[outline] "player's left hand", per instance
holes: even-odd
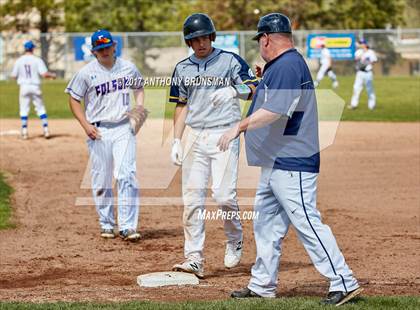
[[[132,110],[126,113],[127,117],[129,118],[130,124],[132,130],[134,135],[136,135],[146,120],[149,113],[147,109],[145,109],[143,105],[136,105]]]
[[[239,130],[239,123],[237,123],[237,124],[222,135],[219,140],[217,144],[217,145],[221,151],[226,151],[229,147],[230,142],[238,137],[240,133]]]
[[[227,87],[226,87],[218,89],[210,95],[210,102],[215,106],[228,103],[234,98],[236,97],[236,93],[235,89],[231,86]]]

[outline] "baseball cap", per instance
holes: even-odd
[[[367,45],[367,41],[366,40],[362,38],[363,39],[359,39],[358,42],[359,44],[363,44]]]
[[[30,40],[28,42],[27,40],[24,44],[25,51],[26,50],[31,50],[35,48],[35,44]]]
[[[106,30],[97,30],[97,31],[93,33],[91,37],[92,51],[96,51],[105,48],[112,46],[114,42],[112,36],[110,32]]]

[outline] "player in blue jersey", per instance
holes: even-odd
[[[252,268],[250,282],[246,288],[232,293],[232,297],[238,298],[255,297],[275,297],[278,280],[278,271],[281,253],[282,242],[291,224],[295,228],[299,239],[303,244],[317,270],[330,280],[329,294],[323,303],[339,305],[351,299],[362,291],[346,262],[329,227],[322,223],[320,214],[316,207],[317,183],[320,163],[317,108],[314,87],[310,72],[303,58],[293,46],[290,20],[282,14],[272,13],[261,18],[258,24],[258,32],[255,38],[258,42],[262,58],[266,61],[261,82],[256,91],[247,117],[221,137],[218,144],[222,150],[227,149],[233,139],[237,139],[238,135],[246,130],[245,137],[248,165],[261,167],[261,175],[256,195],[254,210],[258,215],[254,221],[254,233],[257,249],[257,258]]]

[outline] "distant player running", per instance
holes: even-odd
[[[48,123],[46,110],[42,98],[42,94],[40,86],[41,82],[40,77],[55,79],[56,77],[55,73],[49,72],[43,60],[37,56],[33,55],[33,51],[36,46],[32,41],[27,41],[24,45],[25,53],[15,63],[12,71],[11,76],[16,79],[19,86],[20,86],[19,101],[21,123],[22,123],[21,135],[23,139],[28,139],[28,117],[30,110],[30,106],[31,100],[34,105],[36,112],[42,122],[44,134],[44,138],[49,138],[50,134],[48,128]]]
[[[326,46],[324,42],[321,46],[320,66],[316,77],[316,81],[314,81],[314,85],[316,88],[327,73],[328,77],[332,80],[332,86],[333,88],[337,88],[339,84],[337,80],[336,74],[333,72],[332,67],[332,59],[331,54],[329,50]]]

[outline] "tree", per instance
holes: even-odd
[[[32,28],[37,28],[41,33],[40,39],[41,51],[41,57],[48,63],[48,55],[49,47],[52,37],[41,34],[48,33],[52,30],[64,24],[63,5],[63,1],[59,0],[9,0],[0,6],[0,30],[14,30],[18,32],[26,33]],[[38,14],[39,20],[35,18],[30,18],[32,14]]]
[[[65,29],[69,32],[92,32],[100,28],[104,28],[114,32],[154,31],[178,31],[182,30],[182,22],[188,14],[193,12],[195,1],[189,0],[185,1],[175,0],[162,0],[158,1],[150,0],[126,0],[123,4],[118,0],[98,0],[94,1],[86,0],[76,0],[72,1],[66,1],[65,8]]]
[[[350,0],[333,0],[329,6],[328,9],[324,10],[320,16],[323,28],[330,29],[370,29],[392,27],[396,27],[401,25],[404,23],[404,19],[403,15],[405,6],[405,2],[401,0],[388,1],[378,0],[360,0],[356,1]]]

